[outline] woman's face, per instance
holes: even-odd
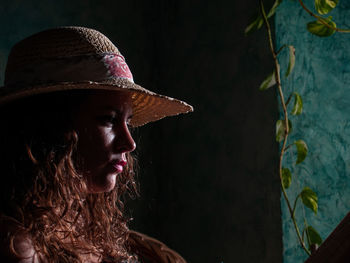
[[[81,167],[78,167],[78,171],[86,178],[88,192],[93,193],[107,192],[112,190],[115,186],[116,182],[116,178],[123,170],[127,164],[126,153],[133,151],[136,145],[129,131],[128,124],[132,114],[132,109],[129,95],[118,92],[95,91],[90,94],[86,98],[73,116],[73,126],[78,135],[78,144],[77,149],[78,155],[82,162]]]

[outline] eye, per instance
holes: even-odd
[[[129,127],[130,130],[132,128],[131,121],[133,116],[131,115],[130,115],[127,120],[126,122],[128,127]]]
[[[98,120],[102,125],[110,127],[111,126],[115,125],[117,122],[117,116],[114,114],[107,114],[105,115],[100,116],[99,115]]]

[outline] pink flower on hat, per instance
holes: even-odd
[[[108,68],[108,71],[112,78],[116,77],[119,78],[125,78],[133,82],[133,77],[128,65],[127,65],[123,56],[119,54],[106,54],[103,60],[105,64]]]

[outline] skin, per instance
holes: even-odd
[[[116,186],[116,178],[122,171],[123,166],[126,165],[126,153],[135,150],[136,145],[130,133],[128,124],[132,116],[132,105],[129,95],[119,92],[97,91],[93,91],[86,96],[86,98],[73,114],[73,127],[78,135],[78,140],[77,153],[82,162],[77,171],[82,174],[86,181],[87,185],[87,191],[90,193],[98,193],[111,191]],[[13,231],[17,232],[14,241],[14,246],[17,256],[10,254],[8,250],[3,253],[9,255],[9,262],[21,262],[19,263],[39,262],[30,238],[25,232],[20,231],[19,227],[14,226]],[[101,259],[99,255],[84,255],[84,262],[100,262]],[[11,231],[8,226],[4,226],[0,223],[0,229],[6,229],[7,232]]]
[[[0,225],[0,230],[2,234],[7,233],[15,232],[17,233],[14,238],[13,243],[13,247],[16,252],[16,256],[10,251],[9,247],[10,239],[2,237],[1,250],[1,255],[5,256],[5,262],[32,263],[39,263],[37,258],[29,235],[22,230],[19,223],[13,219],[8,218],[1,220]]]
[[[78,156],[82,159],[83,163],[79,171],[86,179],[87,183],[88,192],[93,193],[98,193],[111,191],[115,186],[116,182],[116,178],[121,171],[120,169],[126,164],[126,159],[125,154],[134,150],[136,145],[129,131],[128,124],[132,116],[132,107],[130,98],[126,94],[118,92],[98,91],[89,94],[74,115],[74,121],[73,126],[78,135]]]

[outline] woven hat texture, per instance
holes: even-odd
[[[39,94],[68,90],[76,90],[80,89],[121,91],[130,93],[133,109],[133,116],[130,123],[134,127],[143,125],[149,122],[155,121],[165,117],[193,111],[193,107],[182,101],[155,93],[134,83],[132,75],[124,58],[114,44],[103,34],[95,30],[82,27],[63,27],[46,30],[31,36],[19,42],[12,48],[8,60],[5,73],[5,85],[0,88],[0,104],[8,103],[17,99]]]

